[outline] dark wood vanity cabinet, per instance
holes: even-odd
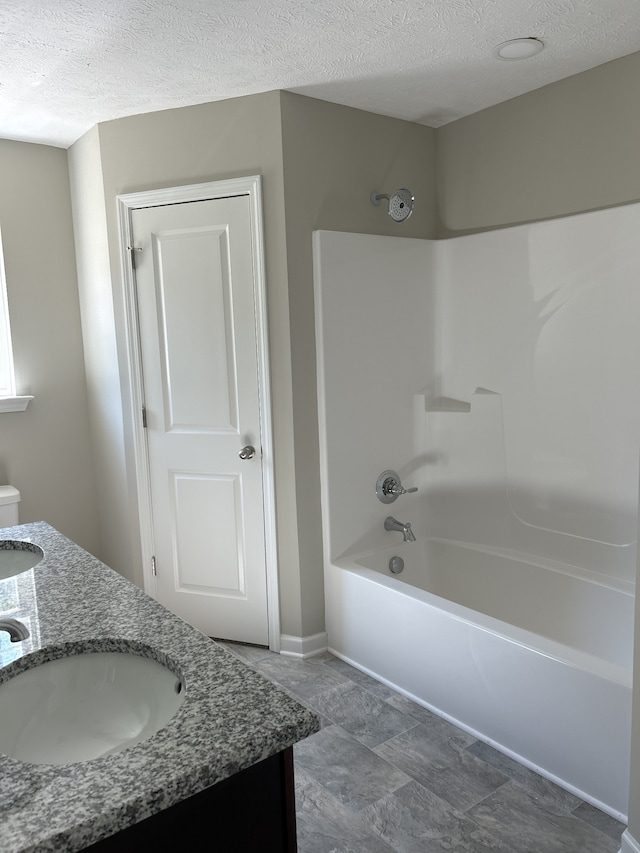
[[[93,853],[130,853],[152,849],[158,850],[205,851],[219,853],[294,853],[297,849],[296,835],[293,760],[293,749],[290,747],[160,812],[85,848]]]

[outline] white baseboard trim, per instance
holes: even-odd
[[[620,853],[640,853],[640,845],[629,832],[627,828],[624,832],[621,839],[621,848]]]
[[[327,651],[328,643],[328,638],[326,632],[323,632],[304,637],[282,634],[280,638],[280,654],[301,658],[307,658],[315,656]]]

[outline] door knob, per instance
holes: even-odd
[[[239,455],[240,459],[245,460],[253,458],[255,454],[255,448],[250,445],[246,445],[239,451]]]

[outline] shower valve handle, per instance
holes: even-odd
[[[399,475],[395,471],[387,470],[380,475],[376,483],[376,494],[379,500],[384,503],[390,503],[396,500],[398,496],[409,493],[418,492],[418,487],[406,488],[402,486]]]
[[[417,492],[419,488],[415,487],[405,488],[400,484],[395,484],[390,487],[387,492],[389,494],[401,495],[409,493]]]

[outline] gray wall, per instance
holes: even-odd
[[[66,152],[54,147],[0,140],[0,214],[18,391],[35,395],[25,412],[0,414],[0,483],[13,483],[21,492],[20,521],[45,520],[90,551],[98,551],[98,516],[89,438],[88,419]]]
[[[411,237],[434,236],[436,221],[434,159],[434,133],[433,129],[285,92],[281,93],[287,257],[293,400],[292,412],[295,441],[296,508],[300,551],[302,636],[309,636],[324,630],[324,609],[318,436],[312,248],[312,231],[318,229]],[[389,218],[384,205],[373,207],[369,194],[374,190],[388,193],[403,185],[411,189],[418,200],[412,217],[400,225]]]
[[[438,206],[440,221],[439,236],[450,236],[468,231],[548,218],[640,200],[640,170],[638,166],[638,144],[640,140],[640,53],[636,53],[539,89],[447,125],[437,131]]]
[[[93,461],[99,488],[97,492],[101,536],[99,558],[133,581],[140,581],[137,572],[140,562],[132,529],[136,516],[123,492],[123,484],[127,484],[127,464],[122,407],[122,393],[119,370],[112,289],[112,274],[107,236],[105,199],[101,171],[101,155],[98,128],[94,127],[77,142],[68,152],[78,280]]]

